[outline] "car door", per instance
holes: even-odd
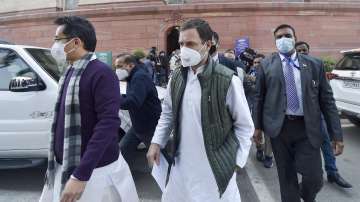
[[[32,79],[41,79],[29,64],[32,64],[25,60],[15,50],[4,48],[0,48],[0,158],[9,158],[16,157],[20,158],[33,157],[40,157],[39,154],[46,158],[46,151],[48,147],[49,137],[54,104],[52,100],[54,95],[48,89],[27,91],[23,92],[13,92],[9,90],[9,86],[11,79],[21,76],[29,77]]]

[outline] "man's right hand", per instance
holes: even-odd
[[[160,163],[160,145],[156,144],[157,143],[152,143],[149,148],[147,155],[148,162],[150,166],[154,166],[153,165],[155,161],[158,166]]]
[[[333,141],[332,144],[333,148],[334,152],[333,150],[335,156],[338,156],[342,154],[344,149],[344,143],[341,141]]]

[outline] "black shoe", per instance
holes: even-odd
[[[265,151],[261,150],[258,149],[256,153],[256,159],[261,162],[263,162],[265,158],[264,153],[264,152]]]
[[[273,167],[273,158],[268,156],[265,156],[265,158],[263,162],[263,164],[265,168],[269,168]]]
[[[343,188],[352,188],[352,185],[350,184],[341,177],[340,174],[336,173],[332,174],[328,174],[327,176],[328,182],[333,183],[335,182],[337,185]]]
[[[299,183],[299,188],[300,196],[303,200],[304,202],[316,202],[316,200],[315,199],[311,201],[308,200],[308,201],[305,200],[304,197],[303,191],[302,188],[302,183]]]

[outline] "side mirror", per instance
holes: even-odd
[[[11,80],[9,86],[9,90],[13,92],[21,92],[38,91],[44,89],[44,85],[36,78],[36,79],[30,77],[22,76],[18,76],[20,77],[15,77],[12,79]]]

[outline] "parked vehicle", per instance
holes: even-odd
[[[54,106],[56,101],[58,90],[58,83],[61,73],[55,61],[52,57],[49,49],[37,47],[18,45],[0,43],[0,169],[9,168],[29,167],[41,164],[46,161]],[[122,125],[125,131],[131,126],[127,112],[121,111],[120,113],[123,121]],[[122,93],[125,94],[126,89],[125,84],[121,84]],[[164,89],[158,88],[159,95],[164,96]]]
[[[337,63],[333,71],[327,77],[331,79],[330,84],[332,88],[334,93],[334,97],[339,111],[351,121],[351,122],[360,127],[360,49],[355,49],[351,50],[342,51],[343,56]]]

